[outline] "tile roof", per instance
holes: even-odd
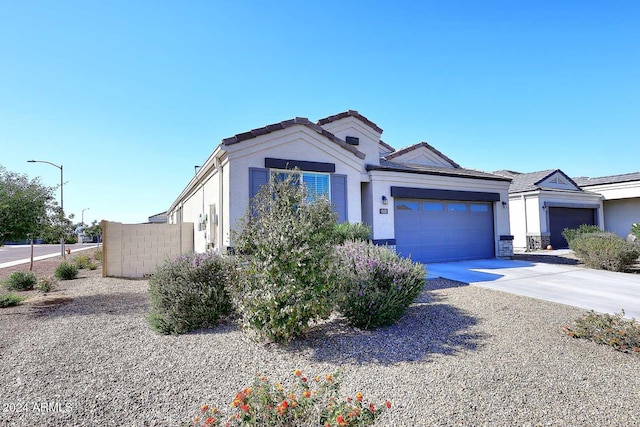
[[[586,177],[577,177],[572,179],[581,187],[585,187],[597,185],[608,184],[622,183],[636,181],[640,181],[640,172],[631,173],[609,176],[592,178]]]
[[[512,178],[512,182],[508,193],[516,193],[539,190],[545,188],[540,185],[541,182],[552,175],[558,172],[570,182],[579,188],[579,186],[570,178],[559,169],[551,169],[528,173],[521,173],[505,170],[493,172],[503,176]]]
[[[351,145],[327,131],[317,124],[310,121],[309,119],[301,117],[296,117],[296,118],[269,125],[246,132],[238,134],[222,140],[222,145],[229,146],[235,144],[258,137],[259,136],[298,125],[306,126],[326,138],[362,159],[365,159],[365,154],[361,152]]]
[[[385,157],[386,160],[391,160],[395,158],[404,154],[422,147],[424,147],[432,151],[449,163],[455,168],[460,168],[460,165],[455,162],[442,153],[438,150],[426,142],[421,142],[416,144],[403,148],[390,154]]]
[[[383,146],[383,147],[391,152],[395,152],[395,148],[384,142],[385,141],[380,140],[379,144]]]
[[[461,167],[454,168],[422,165],[393,162],[387,160],[381,159],[379,165],[366,164],[366,171],[376,170],[398,172],[402,172],[442,176],[483,179],[488,180],[503,181],[510,182],[510,178],[494,174],[476,170],[460,168]]]
[[[377,132],[381,134],[384,130],[378,126],[357,111],[353,110],[349,110],[344,112],[334,115],[318,120],[318,125],[322,126],[322,125],[348,117],[353,117],[358,119],[367,125],[372,128]]]

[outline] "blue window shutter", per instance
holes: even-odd
[[[347,175],[331,174],[331,201],[333,206],[333,210],[338,214],[338,222],[345,222],[348,220],[347,209],[348,204],[347,191]]]
[[[268,169],[258,168],[249,168],[249,201],[252,201],[259,191],[262,186],[268,183],[269,179],[269,174]]]

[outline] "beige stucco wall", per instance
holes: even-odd
[[[604,226],[605,230],[615,233],[621,237],[625,238],[630,232],[633,223],[640,223],[640,198],[636,198],[632,199],[608,200],[604,200]]]
[[[359,138],[359,145],[354,147],[366,155],[362,164],[366,163],[373,164],[379,164],[380,158],[379,152],[380,150],[380,140],[381,134],[360,120],[354,117],[347,117],[336,121],[325,124],[322,127],[333,134],[340,139],[345,140],[347,136],[350,136]]]
[[[115,222],[103,221],[103,277],[116,277],[141,278],[153,273],[158,265],[162,264],[165,260],[194,250],[193,233],[193,223],[184,223],[179,225],[169,224],[126,224]]]
[[[360,185],[361,171],[363,167],[362,159],[304,126],[294,126],[286,129],[257,137],[248,142],[232,145],[227,147],[227,154],[230,167],[225,168],[224,186],[228,196],[228,209],[223,232],[225,236],[225,244],[233,246],[233,242],[228,238],[230,231],[236,227],[236,221],[245,214],[249,197],[249,168],[265,168],[264,157],[331,163],[335,164],[335,174],[347,175],[347,189],[348,199],[347,214],[349,222],[361,222]]]

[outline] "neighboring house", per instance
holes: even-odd
[[[574,181],[584,190],[600,194],[603,198],[604,216],[604,229],[615,233],[622,237],[626,237],[630,232],[633,223],[640,223],[640,172],[594,178],[588,178],[584,177],[574,178]]]
[[[568,247],[567,243],[561,232],[566,228],[576,228],[583,224],[597,225],[601,227],[604,223],[603,212],[602,195],[590,191],[586,191],[559,169],[527,173],[520,173],[506,170],[494,172],[513,179],[509,189],[510,219],[510,228],[514,238],[513,245],[515,249],[534,250],[543,249],[550,245],[555,249]]]
[[[303,182],[318,192],[328,195],[340,221],[363,222],[371,226],[373,243],[390,245],[403,255],[411,255],[414,260],[424,262],[450,261],[479,258],[510,257],[513,253],[509,224],[508,193],[511,178],[463,168],[427,143],[420,143],[398,151],[380,139],[383,130],[358,112],[351,110],[313,122],[305,118],[297,118],[259,128],[222,140],[167,211],[170,223],[194,222],[194,249],[199,252],[209,249],[225,252],[234,246],[229,234],[245,213],[249,199],[276,173],[292,173],[292,169],[297,168]]]
[[[166,212],[162,212],[148,217],[148,223],[159,224],[168,222],[167,214]]]

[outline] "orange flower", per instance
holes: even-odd
[[[294,372],[294,375],[300,377],[302,374],[303,373],[299,370],[297,368]]]
[[[202,405],[201,408],[201,410],[203,413],[208,411],[209,410],[209,406],[207,405]]]
[[[336,422],[337,422],[339,426],[345,426],[347,425],[347,421],[345,421],[344,417],[342,415],[338,415],[337,419],[336,417]]]
[[[231,406],[235,408],[236,407],[241,403],[238,399],[235,399],[232,403],[232,405]]]
[[[301,380],[302,382],[306,382],[309,380],[305,377],[302,377]]]
[[[314,381],[316,382],[320,381],[320,377],[319,375],[315,377],[314,376]]]
[[[369,407],[369,408],[372,413],[375,412],[375,407],[373,403],[371,403]]]
[[[206,419],[205,424],[206,425],[211,425],[215,423],[215,419],[211,417],[210,417]]]
[[[283,400],[280,405],[280,407],[281,407],[286,410],[287,409],[289,405],[287,401],[285,400]]]
[[[331,382],[333,381],[332,375],[331,374],[327,374],[325,378],[326,378],[326,381]]]
[[[196,416],[194,419],[194,423],[198,423],[200,421],[200,417]]]
[[[311,395],[311,394],[309,390],[305,390],[303,393],[303,395],[305,398],[309,398]]]
[[[249,410],[249,406],[245,404],[244,404],[240,406],[241,410],[245,412],[248,412]]]
[[[346,399],[348,403],[351,403],[353,399],[351,397],[347,397]]]
[[[391,402],[387,401],[386,400],[385,404],[387,408],[387,409],[391,409]]]
[[[290,400],[295,400],[295,395],[292,393],[290,393],[289,396],[288,396]]]
[[[357,392],[356,395],[356,399],[360,402],[362,402],[363,398],[363,396],[361,392]]]

